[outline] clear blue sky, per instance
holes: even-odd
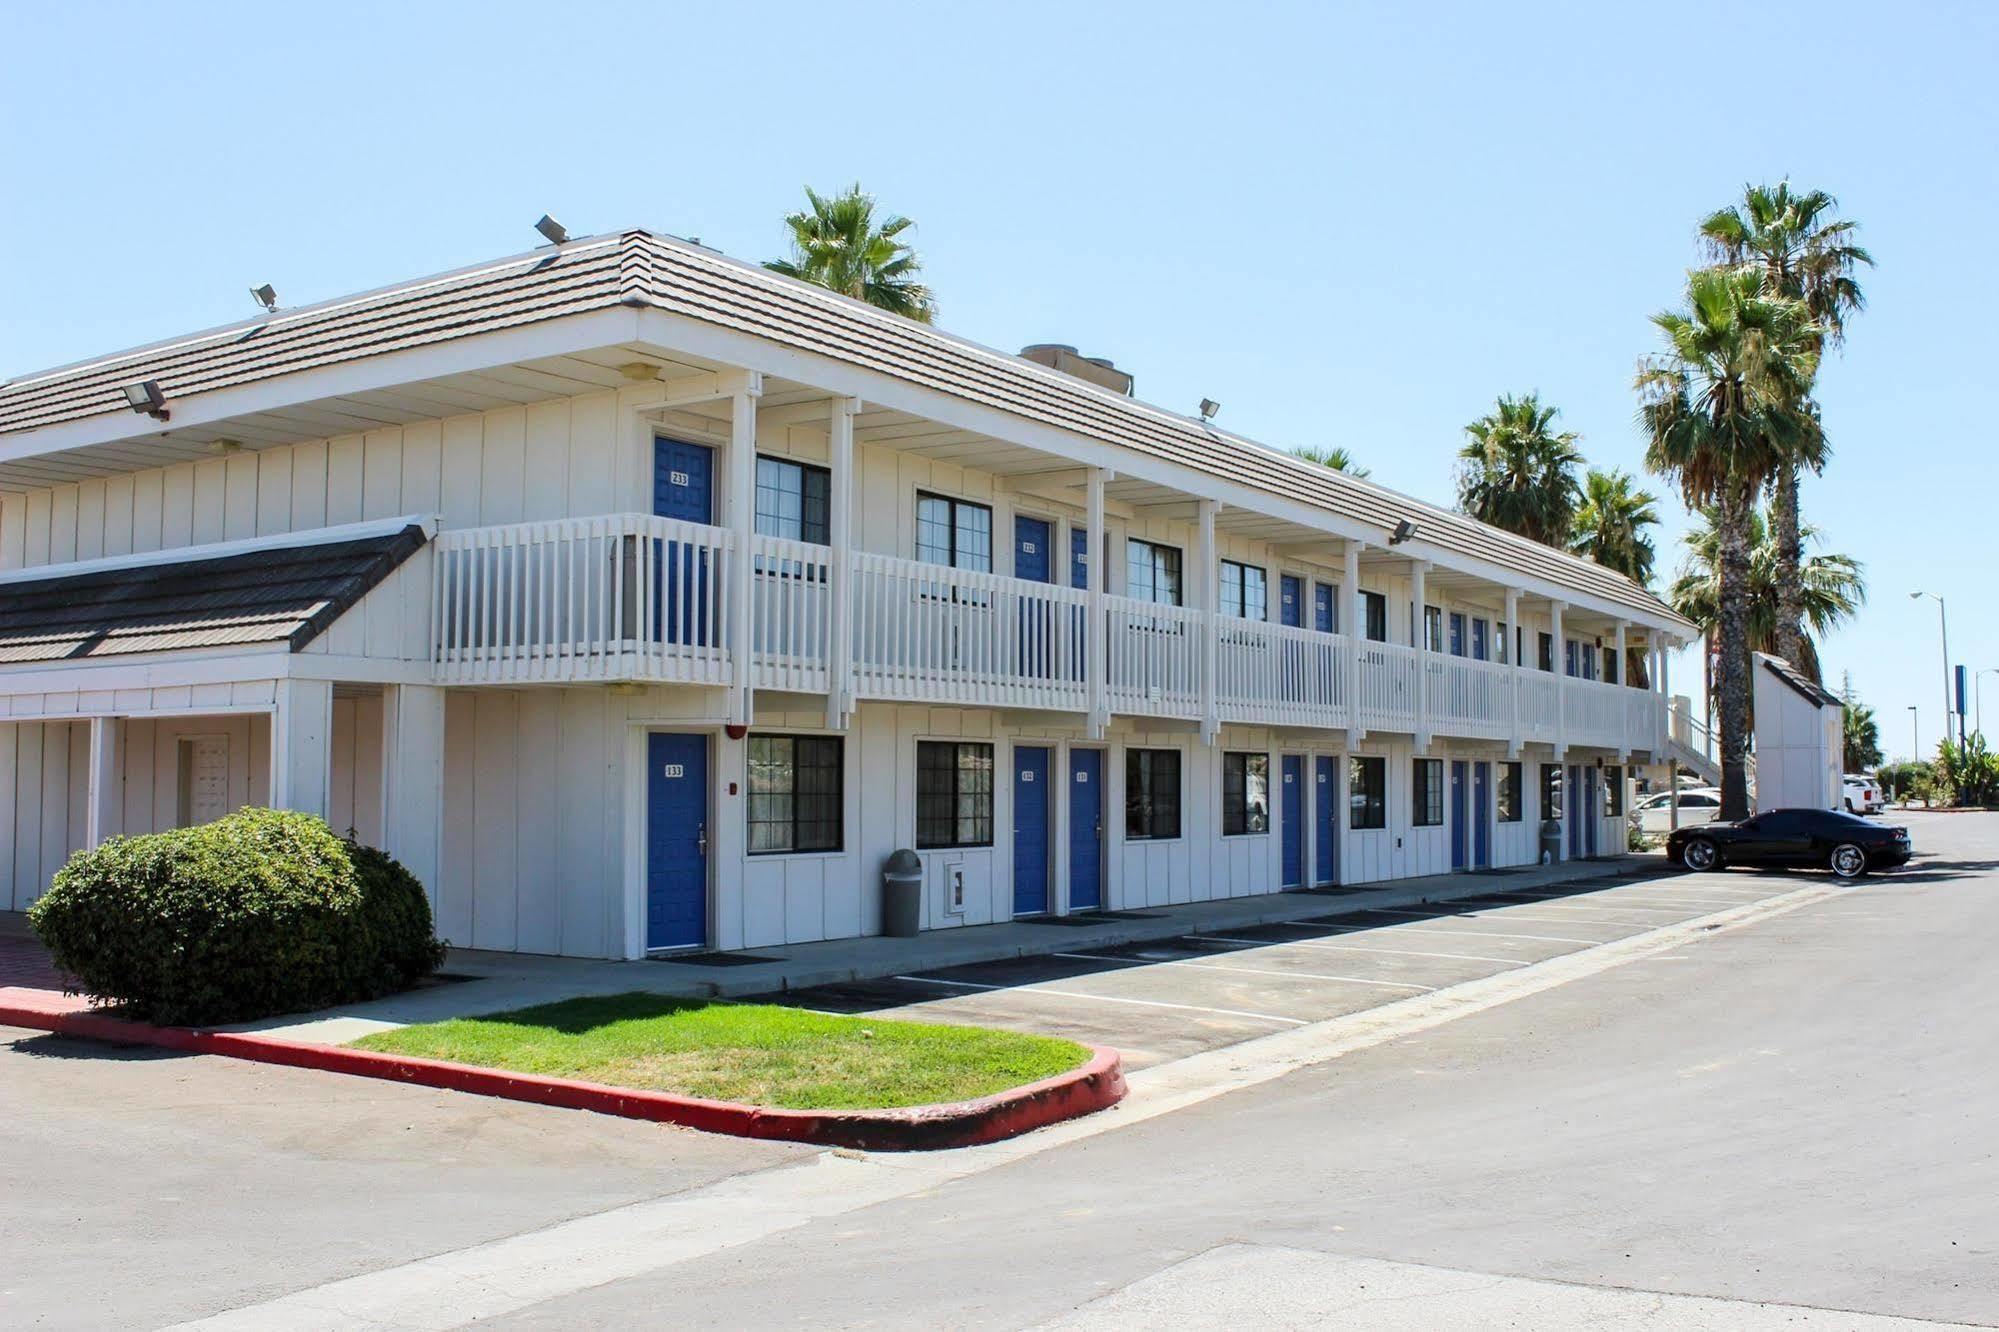
[[[1831,546],[1864,559],[1873,597],[1859,621],[1825,646],[1830,683],[1849,670],[1894,754],[1909,750],[1909,704],[1920,705],[1924,751],[1936,743],[1942,685],[1934,603],[1909,600],[1917,586],[1948,596],[1954,658],[1999,668],[1991,390],[1999,267],[1981,259],[1999,202],[1993,164],[1999,9],[1975,4],[1378,5],[672,6],[569,4],[10,5],[0,19],[0,374],[18,373],[249,315],[248,286],[269,280],[294,305],[529,248],[544,209],[581,233],[643,223],[756,260],[781,253],[779,221],[808,182],[829,190],[857,180],[912,218],[948,329],[999,347],[1064,340],[1134,371],[1141,396],[1184,409],[1213,396],[1227,426],[1278,445],[1347,445],[1389,486],[1445,501],[1462,427],[1503,391],[1541,391],[1599,464],[1638,466],[1630,375],[1655,340],[1646,316],[1677,299],[1697,219],[1751,181],[1789,177],[1836,193],[1879,260],[1846,353],[1824,371],[1822,395],[1836,456],[1804,501]],[[1660,563],[1676,566],[1683,516],[1675,500]],[[1698,693],[1691,654],[1675,679]]]

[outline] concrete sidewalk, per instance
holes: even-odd
[[[1152,908],[1061,924],[1019,921],[930,932],[914,938],[867,937],[755,950],[745,956],[770,959],[755,962],[674,960],[603,961],[453,949],[441,972],[450,979],[389,998],[328,1011],[269,1019],[228,1029],[265,1032],[307,1042],[342,1043],[391,1027],[503,1011],[585,995],[639,991],[689,998],[716,998],[766,994],[1023,957],[1089,950],[1371,908],[1430,903],[1606,876],[1641,868],[1665,869],[1661,855],[1620,856],[1487,873],[1441,875],[1331,892],[1289,892]]]

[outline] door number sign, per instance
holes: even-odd
[[[685,487],[689,485],[689,474],[683,471],[674,470],[669,473],[670,484],[677,487]]]
[[[675,763],[664,764],[664,777],[668,779],[679,779],[685,777],[685,769],[683,764]]]

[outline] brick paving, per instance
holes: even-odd
[[[0,987],[23,987],[60,991],[63,987],[62,979],[39,941],[32,937],[0,933]]]

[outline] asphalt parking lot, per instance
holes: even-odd
[[[1796,875],[1726,873],[1690,875],[1662,865],[1614,871],[1545,888],[1508,890],[1504,873],[1494,874],[1490,893],[1433,906],[1342,911],[1331,893],[1327,913],[1298,922],[935,970],[767,996],[771,1001],[842,1013],[1017,1028],[1116,1047],[1133,1070],[1547,960],[1790,891],[1803,881]]]

